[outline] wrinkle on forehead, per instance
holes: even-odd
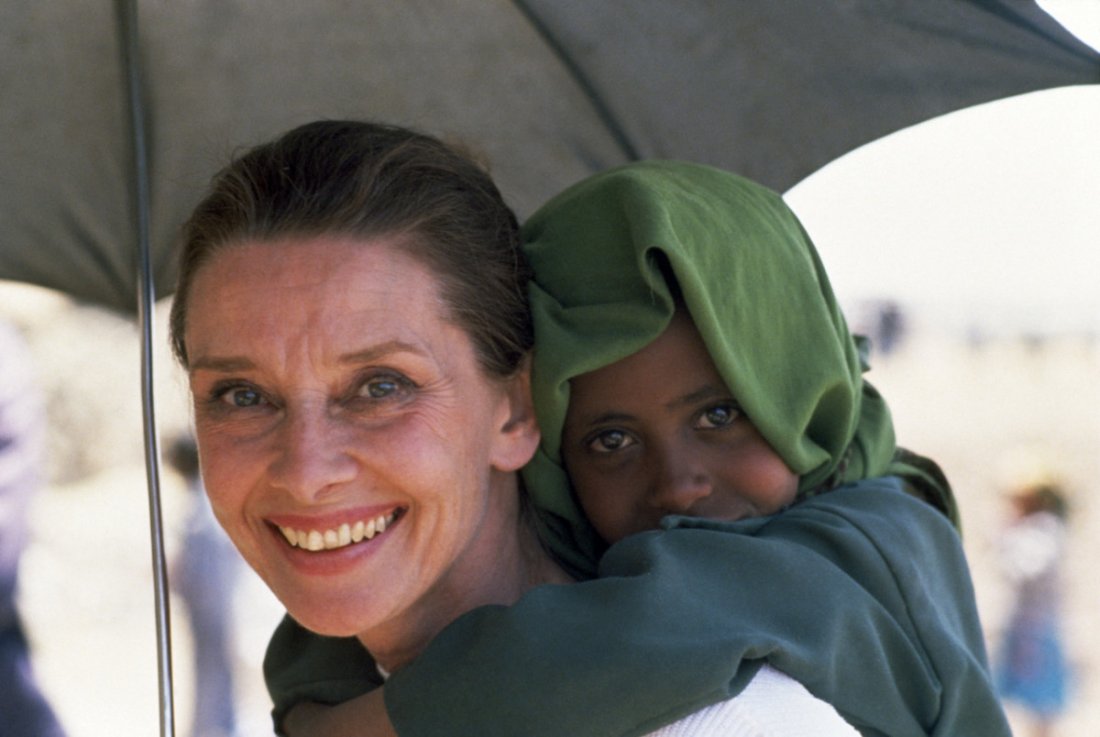
[[[423,346],[445,315],[438,281],[428,269],[400,249],[384,241],[373,243],[321,239],[301,242],[246,244],[221,252],[201,267],[192,285],[193,299],[187,329],[189,350],[193,362],[228,359],[239,354],[239,348],[281,345],[284,361],[309,355],[313,361],[334,361],[347,354],[375,350],[384,343],[402,343],[414,350]]]

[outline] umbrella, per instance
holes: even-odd
[[[208,179],[233,150],[315,117],[373,117],[460,138],[484,153],[502,187],[521,216],[581,176],[638,157],[688,158],[731,169],[782,191],[856,146],[942,113],[1030,90],[1100,81],[1100,58],[1029,0],[766,1],[668,0],[404,0],[399,3],[208,0],[168,3],[143,0],[136,4],[133,60],[142,70],[135,84],[144,101],[136,122],[146,126],[141,148],[149,176],[148,221],[157,294],[169,293],[174,275],[170,256],[175,230]],[[125,311],[134,311],[136,230],[134,125],[129,108],[120,10],[105,2],[6,3],[0,11],[0,161],[0,278],[29,281]]]
[[[400,3],[194,0],[184,3],[120,0],[114,4],[44,1],[0,6],[0,254],[0,277],[39,284],[138,316],[143,326],[146,429],[162,681],[169,682],[152,395],[149,314],[154,295],[171,290],[173,234],[209,177],[233,150],[317,117],[367,117],[402,123],[461,139],[484,154],[508,198],[522,216],[558,190],[591,172],[640,157],[687,158],[733,169],[782,191],[855,146],[945,112],[1036,89],[1100,82],[1100,57],[1051,20],[1030,0],[850,0],[846,2],[743,0],[604,0],[405,0]],[[169,686],[162,693],[162,734],[173,731]]]

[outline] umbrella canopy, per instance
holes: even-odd
[[[171,253],[176,230],[214,170],[239,146],[256,143],[296,124],[318,117],[370,117],[459,138],[484,154],[507,196],[522,216],[569,183],[594,171],[639,157],[685,158],[734,169],[781,191],[860,144],[941,113],[1022,92],[1063,85],[1100,82],[1100,56],[1065,31],[1030,0],[754,1],[574,0],[404,0],[400,3],[213,0],[166,3],[141,0],[137,5],[139,80],[149,177],[149,228],[157,293],[167,294],[174,278]],[[136,246],[134,156],[118,11],[109,4],[45,1],[0,6],[0,278],[32,282],[128,312],[134,310]]]

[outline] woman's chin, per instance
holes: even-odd
[[[364,620],[363,612],[351,607],[334,603],[318,602],[304,603],[299,600],[282,600],[288,613],[294,620],[307,629],[317,634],[330,637],[353,637],[370,628],[370,622]]]

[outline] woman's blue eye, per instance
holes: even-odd
[[[699,426],[704,429],[710,429],[724,427],[734,422],[741,414],[735,405],[729,404],[721,404],[704,410],[700,417]]]
[[[226,391],[223,395],[224,400],[236,407],[244,408],[258,406],[263,402],[263,397],[259,392],[253,389],[245,388],[238,388]]]
[[[607,430],[601,432],[592,438],[588,444],[589,448],[600,453],[608,453],[620,450],[633,444],[634,440],[625,432],[620,430]]]
[[[398,394],[406,387],[406,382],[397,377],[388,376],[372,378],[364,381],[359,390],[360,396],[372,399],[384,399],[392,397]]]
[[[373,398],[382,398],[391,394],[396,391],[397,387],[396,382],[389,380],[377,381],[368,382],[364,388],[366,393]]]

